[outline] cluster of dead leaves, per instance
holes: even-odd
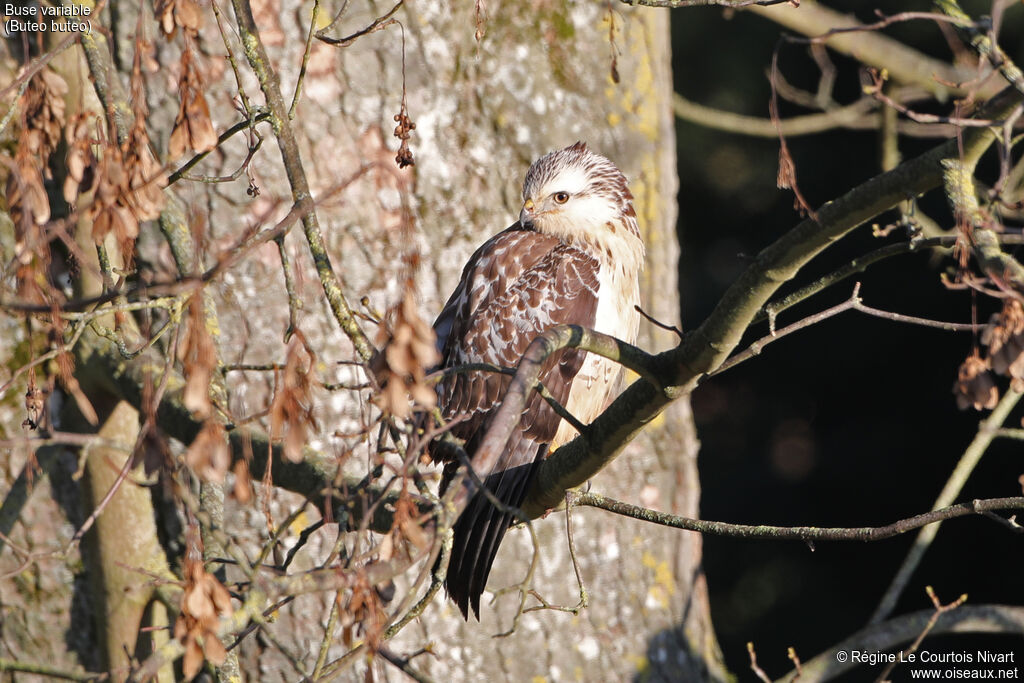
[[[157,0],[154,5],[154,11],[161,29],[166,38],[170,39],[174,37],[179,27],[187,34],[195,35],[202,26],[202,17],[198,4],[193,0]]]
[[[371,362],[371,368],[381,388],[373,400],[383,411],[400,418],[407,418],[411,412],[410,399],[424,409],[432,409],[436,404],[436,392],[426,381],[426,375],[440,360],[436,347],[436,339],[433,329],[419,316],[412,296],[407,294],[388,316],[390,320],[382,336],[383,348]]]
[[[310,377],[315,359],[301,334],[297,332],[289,344],[284,368],[277,384],[270,408],[271,432],[271,439],[276,440],[284,438],[283,453],[286,459],[293,462],[300,462],[303,458],[302,450],[310,430],[316,431],[318,427],[313,411],[313,404],[311,392],[312,384]]]
[[[141,223],[158,217],[165,204],[163,190],[167,181],[166,173],[152,152],[146,125],[149,113],[144,90],[144,82],[141,70],[141,50],[137,50],[131,81],[133,124],[125,139],[119,145],[111,134],[105,142],[90,132],[90,116],[86,114],[75,116],[68,124],[65,134],[68,146],[67,161],[68,172],[63,189],[64,199],[73,206],[81,195],[91,195],[91,200],[84,209],[85,217],[92,221],[92,238],[99,245],[112,233],[120,246],[123,257],[130,262]],[[101,154],[97,157],[95,149],[101,149]]]
[[[72,357],[63,349],[64,323],[58,312],[64,298],[61,288],[53,285],[54,275],[62,267],[52,262],[49,244],[51,238],[47,227],[52,215],[44,182],[53,178],[49,163],[64,134],[66,110],[64,97],[68,94],[68,86],[62,77],[46,65],[31,77],[18,101],[20,129],[11,171],[5,185],[7,208],[14,222],[17,292],[24,300],[47,305],[54,309],[50,324],[44,328],[50,348],[59,349],[56,358],[56,374],[77,403],[86,419],[95,424],[96,414],[74,377]],[[44,407],[36,398],[26,403],[26,427],[35,428],[45,419]],[[34,376],[28,393],[35,394]],[[47,385],[52,387],[52,377],[48,377]]]
[[[63,78],[47,66],[32,77],[18,103],[21,123],[13,170],[6,182],[6,195],[9,211],[15,224],[19,258],[23,263],[32,258],[34,237],[39,236],[35,227],[50,221],[50,207],[43,181],[52,177],[48,161],[60,142],[65,120],[65,96],[69,89]]]
[[[403,101],[401,111],[394,116],[394,121],[398,124],[394,131],[394,136],[400,140],[400,147],[396,155],[395,160],[399,168],[404,168],[415,164],[414,158],[409,145],[409,140],[411,136],[411,132],[417,127],[411,120],[407,113],[404,100]]]
[[[379,646],[388,618],[384,608],[385,601],[379,589],[371,584],[364,575],[360,574],[356,578],[350,593],[339,611],[339,624],[342,629],[342,641],[350,648],[358,637],[364,637],[367,646],[372,652]]]
[[[420,512],[408,492],[404,490],[394,504],[393,523],[391,532],[384,536],[378,550],[378,557],[381,561],[388,562],[393,557],[395,547],[403,545],[403,540],[407,541],[420,550],[425,550],[432,542],[422,527],[423,521]]]
[[[190,150],[199,153],[213,149],[218,143],[203,90],[203,78],[196,60],[194,42],[202,23],[201,11],[195,0],[157,0],[154,10],[162,31],[167,40],[172,39],[180,27],[183,35],[184,45],[181,53],[179,87],[179,108],[169,140],[169,153],[171,158],[177,158]]]
[[[126,260],[134,252],[134,242],[138,236],[141,222],[157,218],[165,202],[161,189],[165,182],[162,169],[149,153],[147,147],[139,147],[137,143],[128,142],[123,149],[115,144],[108,145],[93,177],[97,179],[92,203],[86,208],[85,213],[92,221],[92,238],[99,245],[109,233],[114,235]]]
[[[186,37],[186,47],[182,52],[179,88],[180,106],[169,141],[169,153],[172,158],[177,158],[189,150],[199,153],[213,149],[217,143],[217,138],[210,115],[209,108],[202,90],[202,77],[196,64],[190,38]]]
[[[1001,312],[992,316],[981,338],[982,344],[987,346],[987,355],[984,359],[976,348],[959,368],[957,381],[954,386],[958,406],[961,410],[971,407],[977,410],[994,408],[1000,396],[992,374],[1011,377],[1011,386],[1016,392],[1024,391],[1024,305],[1016,298],[1006,298]]]
[[[223,664],[226,658],[226,650],[217,635],[220,618],[233,613],[229,592],[215,577],[206,571],[201,560],[187,555],[185,562],[185,586],[181,604],[181,609],[175,624],[174,636],[184,644],[183,672],[187,680],[191,680],[200,671],[203,661],[207,660],[216,665]]]

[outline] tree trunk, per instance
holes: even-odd
[[[476,246],[514,221],[519,212],[521,183],[529,163],[542,154],[581,139],[616,162],[629,179],[648,252],[642,295],[646,312],[665,324],[678,325],[675,152],[668,10],[587,4],[406,3],[394,17],[400,20],[337,48],[314,40],[293,125],[330,254],[351,303],[374,315],[395,305],[408,264],[421,263],[414,275],[423,318],[432,321]],[[726,677],[712,627],[700,561],[701,537],[617,517],[596,509],[576,509],[572,517],[576,555],[591,605],[577,616],[555,611],[525,613],[514,633],[500,640],[491,636],[510,627],[517,600],[513,592],[484,607],[482,623],[466,622],[440,597],[389,646],[400,653],[432,644],[438,658],[417,658],[414,665],[440,680],[557,678],[702,680]],[[592,482],[601,493],[675,513],[697,516],[699,497],[696,457],[698,447],[688,403],[681,399]],[[223,362],[282,362],[289,310],[277,248],[270,242],[236,265],[214,286]],[[253,158],[255,198],[242,182],[221,184],[180,182],[169,190],[187,204],[200,246],[212,250],[236,243],[250,224],[272,225],[292,203],[279,153],[266,143]],[[250,680],[294,679],[295,669],[278,647],[286,647],[310,670],[334,596],[307,594],[280,608],[271,625],[276,647],[250,636],[241,644],[240,665]],[[324,368],[326,381],[347,379],[335,362],[353,359],[352,347],[327,311],[306,244],[297,228],[282,240],[296,275],[296,322]],[[255,20],[289,100],[300,70],[312,5],[288,0],[253,1]],[[565,514],[560,511],[534,523],[540,543],[540,564],[532,586],[551,604],[575,605],[579,597],[565,534]],[[367,460],[359,444],[335,435],[362,425],[366,408],[343,393],[319,392],[314,410],[323,430],[309,444],[365,469]],[[211,16],[196,42],[205,72],[204,90],[218,133],[240,120],[231,102],[238,88],[223,59],[224,45]],[[281,522],[300,500],[273,488],[247,507],[226,499],[224,527],[254,558],[269,526]],[[178,104],[173,69],[148,74],[149,129],[155,148],[164,151]],[[532,545],[524,529],[508,535],[489,582],[491,590],[519,582],[528,567]],[[137,28],[135,8],[120,3],[112,20],[113,56],[126,84]],[[237,417],[252,414],[267,405],[273,381],[230,376],[229,403]],[[178,274],[156,229],[143,229],[139,247],[155,279],[174,279]],[[246,156],[241,134],[204,160],[192,174],[231,175]],[[403,106],[416,125],[409,142],[416,164],[398,171],[391,129]],[[386,10],[353,6],[331,35],[353,35]],[[663,350],[677,342],[674,333],[644,323],[640,343],[647,350]],[[326,554],[334,540],[318,533],[290,569]],[[175,65],[181,43],[156,38],[157,58],[162,65]],[[331,634],[329,660],[348,650],[337,633]],[[261,102],[255,82],[242,78],[247,97]],[[299,530],[318,515],[312,508],[292,525]],[[237,60],[245,62],[240,44],[231,43]],[[262,515],[265,494],[272,521]]]

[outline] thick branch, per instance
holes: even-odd
[[[303,461],[296,463],[284,458],[280,443],[270,444],[266,433],[251,427],[239,427],[228,432],[233,459],[251,457],[249,465],[253,478],[262,478],[268,464],[268,452],[273,471],[275,485],[302,495],[323,511],[328,498],[334,498],[334,520],[348,519],[353,526],[358,526],[372,502],[381,496],[380,488],[364,486],[358,478],[340,477],[333,461],[308,448],[303,450]],[[89,381],[135,406],[142,405],[142,391],[148,381],[158,385],[165,365],[154,353],[147,351],[131,361],[124,359],[113,342],[88,332],[78,345],[78,373]],[[168,435],[186,444],[192,442],[202,425],[184,405],[181,399],[185,380],[174,372],[167,380],[167,389],[157,411],[158,426]],[[377,505],[368,528],[385,533],[392,528],[392,515],[385,505]]]
[[[935,188],[942,182],[943,160],[982,153],[997,137],[992,129],[970,129],[962,134],[962,150],[955,139],[872,179],[819,208],[814,219],[805,220],[761,252],[724,295],[710,316],[677,347],[651,358],[648,367],[660,380],[660,388],[644,380],[634,382],[609,408],[592,423],[585,439],[578,437],[558,450],[542,463],[523,509],[529,515],[537,515],[560,504],[566,490],[578,486],[602,469],[641,429],[677,398],[693,390],[704,375],[718,368],[736,348],[747,328],[776,291],[816,255],[860,225],[905,200]],[[1011,114],[1020,103],[1022,95],[1008,88],[978,114],[996,121]]]

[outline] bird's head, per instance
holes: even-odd
[[[636,218],[625,176],[610,160],[589,150],[584,142],[578,142],[573,145],[550,153],[535,161],[528,170],[523,187],[524,204],[520,214],[520,221],[523,226],[575,243],[592,244],[603,249],[609,240],[621,233],[618,237],[639,240]]]

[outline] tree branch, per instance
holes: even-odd
[[[871,652],[888,651],[903,643],[911,641],[921,633],[935,614],[934,609],[926,609],[866,627],[801,665],[800,683],[808,683],[831,680],[856,667],[859,663],[852,661],[839,661],[835,655],[840,652],[848,653],[854,650]],[[956,633],[1003,633],[1018,634],[1024,631],[1024,607],[986,604],[982,605],[964,605],[942,614],[931,631],[932,635]],[[789,682],[796,680],[796,672],[792,671],[777,680]]]
[[[943,102],[960,91],[948,84],[964,80],[964,73],[945,62],[927,56],[881,33],[866,30],[866,26],[852,17],[815,3],[805,3],[798,7],[750,7],[750,11],[806,36],[819,37],[838,28],[843,29],[843,33],[833,33],[824,41],[825,45],[866,65],[887,70],[892,77],[900,82],[918,84]]]
[[[817,220],[806,219],[759,253],[752,264],[735,281],[706,320],[673,349],[651,357],[645,365],[659,380],[658,385],[642,379],[633,383],[591,425],[585,438],[577,437],[543,461],[523,507],[527,515],[538,515],[560,503],[565,491],[583,483],[609,463],[628,442],[675,399],[690,392],[704,375],[717,369],[732,354],[750,324],[781,285],[792,279],[806,263],[858,226],[905,200],[937,187],[943,181],[943,160],[981,154],[997,137],[992,129],[972,129],[965,131],[961,141],[949,140],[928,152],[866,182],[817,210]],[[1008,87],[977,114],[996,121],[1012,114],[1021,103],[1021,94]],[[521,391],[524,385],[513,382],[508,392]],[[506,428],[495,423],[491,430]]]
[[[660,525],[724,537],[775,540],[824,541],[859,541],[866,542],[888,539],[931,524],[968,515],[978,515],[997,510],[1024,509],[1024,497],[1017,497],[975,500],[969,503],[962,503],[920,514],[879,527],[844,527],[832,528],[808,526],[787,527],[767,525],[747,525],[694,519],[660,512],[620,501],[595,493],[579,493],[569,492],[569,505],[595,507],[620,515]]]
[[[745,115],[713,108],[693,102],[676,93],[672,99],[673,110],[676,117],[703,127],[746,136],[776,139],[780,131],[787,137],[810,135],[842,128],[861,130],[878,130],[881,120],[876,101],[869,98],[862,98],[850,104],[816,113],[796,116],[780,120],[777,126],[768,118]],[[947,137],[953,133],[953,127],[946,124],[924,124],[902,121],[896,124],[902,134],[921,136],[927,135]]]

